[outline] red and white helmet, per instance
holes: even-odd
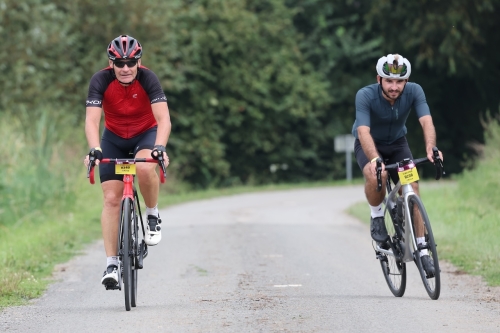
[[[409,61],[401,55],[397,54],[389,54],[386,56],[384,56],[379,59],[376,66],[377,73],[380,77],[384,78],[399,79],[408,79],[411,73],[411,65]]]
[[[140,43],[134,38],[128,35],[120,35],[111,41],[107,48],[108,58],[113,61],[117,59],[140,59],[142,55],[142,47]]]

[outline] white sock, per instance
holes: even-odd
[[[118,256],[111,256],[107,257],[107,266],[113,265],[118,266]]]
[[[425,238],[426,237],[417,237],[417,245],[426,245]],[[424,250],[420,251],[420,256],[427,255],[428,255],[428,250],[426,249],[422,249]]]
[[[369,205],[371,212],[371,217],[374,218],[379,217],[383,217],[384,215],[384,211],[382,209],[382,204],[381,204],[377,206],[373,206]]]
[[[148,215],[159,216],[159,212],[157,206],[157,205],[153,208],[146,207],[146,215]]]

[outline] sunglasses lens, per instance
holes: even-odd
[[[114,65],[119,68],[123,68],[126,64],[129,68],[136,66],[137,64],[137,60],[131,60],[129,61],[116,61],[115,60]]]

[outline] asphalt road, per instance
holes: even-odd
[[[119,291],[106,291],[99,283],[105,264],[102,242],[93,243],[84,253],[58,268],[55,274],[56,282],[52,284],[44,296],[25,306],[9,308],[0,313],[0,332],[377,332],[500,332],[500,305],[497,290],[485,287],[478,278],[460,274],[450,265],[442,263],[442,292],[439,300],[433,301],[427,296],[414,264],[408,264],[408,283],[405,295],[401,298],[393,297],[386,284],[372,247],[368,226],[345,214],[344,210],[355,202],[364,200],[363,189],[358,186],[247,194],[188,203],[162,210],[163,224],[163,239],[159,245],[151,248],[143,270],[139,272],[138,306],[127,313],[124,308],[123,293]]]

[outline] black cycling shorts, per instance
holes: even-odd
[[[103,155],[103,158],[130,158],[131,154],[135,157],[138,151],[145,149],[153,150],[156,139],[157,129],[156,126],[143,133],[134,137],[127,139],[118,136],[106,128],[105,127],[101,141],[101,147]],[[107,164],[99,164],[99,174],[101,183],[110,180],[123,180],[123,175],[115,175],[115,165],[111,163]]]
[[[380,157],[381,157],[386,165],[396,163],[401,161],[406,158],[414,159],[405,136],[403,136],[391,144],[387,145],[376,144],[376,147]],[[359,166],[362,170],[367,163],[370,163],[370,161],[366,156],[361,146],[359,139],[356,139],[354,147],[355,156]],[[392,181],[396,184],[399,180],[399,178],[396,170],[391,170],[389,171]]]

